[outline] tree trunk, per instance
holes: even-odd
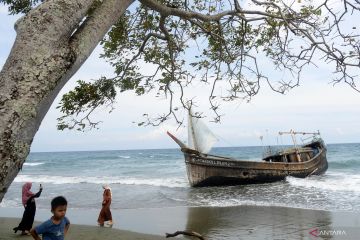
[[[94,0],[47,0],[19,20],[15,25],[17,36],[10,54],[0,73],[0,203],[8,188],[20,170],[29,152],[32,141],[44,117],[58,93],[65,84],[80,67],[117,19],[124,13],[133,0],[106,0],[97,8],[92,16],[83,21]]]

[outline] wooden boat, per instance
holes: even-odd
[[[265,156],[262,161],[246,161],[203,153],[187,146],[169,132],[168,134],[181,148],[181,150],[184,154],[187,174],[190,185],[194,187],[208,186],[235,185],[272,182],[282,180],[289,176],[304,178],[313,175],[318,175],[324,173],[328,167],[326,156],[326,147],[322,139],[316,136],[310,143],[300,146],[296,146],[271,154]],[[298,133],[290,131],[292,135]],[[192,129],[190,132],[195,133]]]

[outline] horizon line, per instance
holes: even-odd
[[[147,150],[164,150],[177,149],[181,149],[178,147],[166,147],[164,148],[143,148],[123,149],[108,149],[88,150],[72,150],[52,151],[30,151],[30,153],[58,153],[77,152],[90,152],[109,151],[128,151]],[[243,146],[225,146],[213,147],[213,149],[216,148],[236,148],[255,147],[266,147],[262,145],[245,145]],[[360,144],[360,142],[345,142],[341,143],[326,143],[326,145],[348,144]],[[292,144],[286,144],[282,145],[278,144],[279,145],[265,145],[268,146],[289,146]]]

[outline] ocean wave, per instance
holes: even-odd
[[[228,199],[224,200],[211,200],[208,202],[208,206],[215,207],[225,207],[244,206],[274,206],[285,207],[289,207],[288,205],[284,204],[277,203],[273,203],[268,201],[261,201],[247,200],[231,199]]]
[[[9,208],[11,207],[12,208],[21,206],[18,204],[22,201],[21,200],[20,198],[11,199],[8,199],[4,198],[0,204],[0,207]]]
[[[86,155],[82,156],[78,159],[76,160],[82,160],[89,161],[87,160],[98,161],[103,161],[112,160],[116,160],[122,157],[119,157],[119,155],[112,154],[106,155],[99,155],[93,154],[95,155]]]
[[[244,199],[237,199],[233,198],[235,199],[210,199],[204,200],[194,203],[193,207],[194,206],[199,205],[203,206],[216,207],[228,207],[249,206],[256,206],[277,207],[282,207],[299,208],[303,209],[320,210],[330,210],[324,206],[314,205],[302,204],[280,203],[281,202],[271,201],[252,200]]]
[[[118,155],[118,158],[126,159],[130,159],[130,156],[128,156]]]
[[[355,206],[351,206],[342,204],[331,205],[327,204],[323,204],[323,202],[314,202],[310,204],[306,201],[302,203],[294,201],[282,201],[278,199],[270,200],[263,200],[243,199],[231,198],[221,199],[206,198],[202,199],[198,199],[195,201],[189,201],[189,205],[194,207],[198,206],[219,207],[233,207],[244,206],[279,207],[296,208],[314,210],[321,210],[332,211],[336,210],[347,211],[353,211]]]
[[[354,160],[341,161],[337,161],[329,162],[329,167],[332,168],[344,168],[348,169],[348,168],[352,169],[355,168],[360,168],[360,160],[356,160],[352,159]]]
[[[292,186],[308,188],[313,188],[328,191],[350,191],[360,193],[360,175],[348,174],[338,174],[327,174],[326,178],[321,178],[321,180],[318,176],[307,178],[303,178],[287,177],[286,180]]]
[[[24,163],[25,166],[36,166],[46,164],[44,162],[41,162],[37,163]]]
[[[39,183],[62,184],[87,184],[85,183],[94,184],[112,184],[135,185],[147,185],[161,187],[168,187],[172,188],[179,187],[188,187],[188,181],[184,178],[150,178],[146,179],[134,178],[128,178],[106,177],[93,177],[83,176],[85,177],[77,176],[78,177],[70,176],[59,176],[39,175],[33,176],[35,175],[19,175],[15,178],[14,182],[28,182]]]

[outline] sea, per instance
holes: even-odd
[[[263,184],[233,186],[192,188],[188,183],[183,155],[179,149],[152,149],[101,151],[55,152],[31,152],[22,169],[11,185],[0,206],[12,208],[21,207],[21,187],[26,182],[33,182],[32,191],[36,193],[41,183],[44,189],[42,196],[37,201],[37,208],[48,208],[52,198],[58,195],[63,195],[68,199],[70,208],[85,209],[98,209],[102,199],[102,185],[107,184],[112,188],[113,198],[112,209],[132,209],[178,207],[224,207],[248,205],[253,206],[274,206],[320,210],[360,212],[360,143],[352,144],[327,144],[327,156],[329,167],[326,173],[320,176],[311,176],[304,179],[289,177],[282,181]],[[211,153],[246,160],[261,161],[263,147],[232,147],[214,148]]]

